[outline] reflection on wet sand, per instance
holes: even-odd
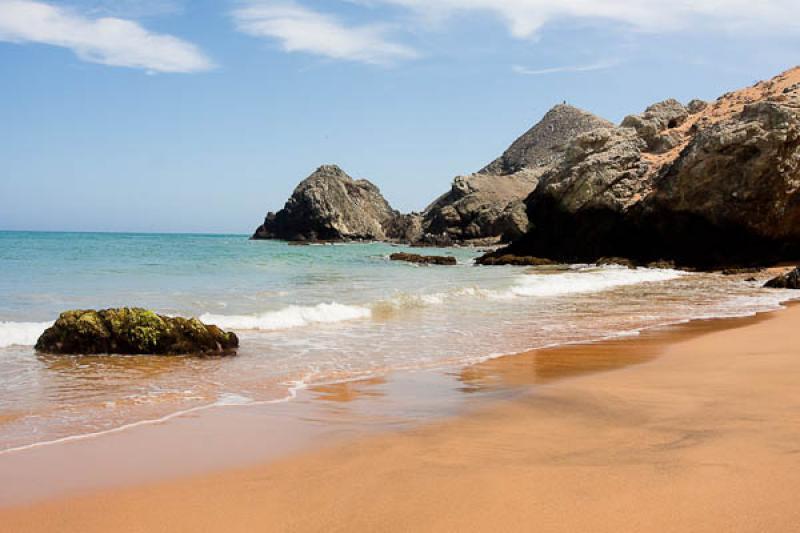
[[[368,379],[355,381],[328,384],[311,387],[309,391],[315,394],[315,399],[324,401],[335,402],[349,402],[361,398],[375,398],[385,396],[386,392],[378,387],[386,384],[386,379],[382,376]]]
[[[498,358],[463,368],[457,376],[463,385],[459,390],[466,393],[472,393],[503,388],[513,388],[545,383],[591,373],[609,371],[647,362],[657,357],[666,348],[666,341],[679,342],[691,339],[708,332],[736,328],[746,323],[764,320],[766,315],[724,320],[700,320],[674,327],[661,328],[647,331],[636,337],[622,337],[594,343],[579,344],[536,350]]]

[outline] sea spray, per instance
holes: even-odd
[[[329,303],[322,303],[312,306],[299,306],[293,305],[279,310],[250,315],[219,315],[206,313],[199,317],[201,321],[224,328],[239,330],[255,330],[266,331],[286,329],[307,326],[313,324],[322,324],[370,318],[372,313],[369,308],[333,302]]]
[[[22,346],[31,346],[35,345],[37,340],[44,330],[51,326],[53,322],[10,322],[0,321],[0,348],[17,345]]]

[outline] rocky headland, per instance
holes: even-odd
[[[626,257],[640,264],[667,258],[680,265],[706,269],[761,265],[800,258],[800,126],[800,69],[796,68],[771,79],[723,96],[709,104],[694,102],[685,107],[672,100],[651,106],[642,115],[627,117],[620,127],[604,128],[580,135],[569,144],[566,157],[558,167],[544,174],[526,202],[531,229],[505,249],[491,254],[545,257],[563,262],[593,262],[604,256]]]
[[[800,89],[800,67],[773,78],[725,95],[712,102],[694,100],[685,105],[672,99],[654,104],[640,114],[626,117],[619,126],[565,104],[552,108],[540,122],[514,142],[505,153],[476,174],[456,178],[450,191],[433,202],[423,213],[403,215],[392,209],[375,186],[364,180],[353,180],[336,166],[324,166],[300,184],[282,211],[269,215],[253,237],[295,240],[381,240],[421,245],[482,244],[510,241],[509,245],[482,258],[481,264],[516,264],[540,262],[594,262],[603,257],[623,258],[636,265],[665,264],[704,269],[759,266],[800,258]]]

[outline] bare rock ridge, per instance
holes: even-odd
[[[482,264],[504,263],[503,257],[527,264],[536,261],[593,262],[603,257],[625,258],[636,264],[665,264],[706,269],[760,266],[800,259],[800,66],[768,80],[724,95],[713,102],[667,100],[648,107],[642,114],[627,116],[619,126],[567,105],[556,106],[535,126],[514,142],[504,154],[474,175],[456,177],[451,190],[432,203],[423,213],[404,215],[392,209],[375,186],[364,180],[353,180],[336,166],[323,166],[299,185],[281,212],[270,214],[253,237],[295,240],[382,240],[421,244],[483,243],[511,239],[511,245],[483,257]]]
[[[489,244],[501,240],[510,240],[520,236],[527,230],[528,220],[523,200],[536,186],[541,175],[562,161],[568,142],[581,133],[604,127],[612,127],[611,123],[572,106],[562,104],[554,107],[534,126],[516,140],[503,154],[476,174],[456,177],[450,190],[432,203],[423,213],[423,239],[435,242],[468,242]]]
[[[389,240],[395,239],[410,240],[416,237],[415,220],[392,209],[375,185],[366,180],[354,180],[336,165],[323,165],[298,185],[284,207],[276,213],[268,213],[264,222],[254,233],[253,239],[279,239],[293,241]]]
[[[374,185],[366,180],[354,180],[335,164],[322,166],[299,184],[282,210],[268,214],[264,222],[252,236],[256,239],[280,239],[292,241],[339,240],[383,240],[419,244],[450,245],[454,243],[490,244],[519,237],[527,230],[528,220],[524,200],[535,187],[540,176],[563,159],[568,142],[580,133],[603,127],[614,127],[611,123],[574,107],[562,104],[551,109],[541,121],[520,137],[497,159],[476,174],[456,177],[450,190],[436,200],[421,214],[401,214],[393,210]]]
[[[585,133],[572,140],[561,163],[541,176],[536,187],[526,200],[530,230],[497,255],[535,256],[570,262],[591,262],[602,256],[626,257],[641,263],[669,258],[680,265],[702,268],[763,265],[800,258],[800,68],[795,68],[767,81],[724,95],[709,105],[695,100],[687,108],[672,100],[652,106],[641,115],[626,118],[620,126]]]

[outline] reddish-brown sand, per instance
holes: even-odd
[[[11,532],[84,532],[426,531],[791,532],[800,530],[800,306],[752,319],[699,323],[636,339],[546,351],[498,360],[462,371],[464,386],[480,387],[492,382],[539,384],[520,397],[492,403],[459,417],[406,430],[361,438],[263,465],[149,485],[102,491],[0,510],[0,530]],[[609,371],[584,374],[586,368]]]

